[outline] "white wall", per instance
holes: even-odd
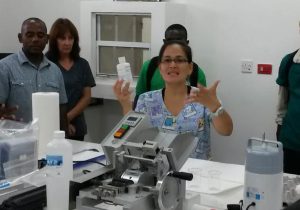
[[[261,136],[265,131],[267,139],[275,139],[275,110],[277,98],[277,86],[275,82],[277,75],[280,62],[283,55],[298,48],[299,44],[298,22],[300,18],[299,10],[300,2],[295,0],[286,1],[280,0],[254,0],[250,1],[240,0],[187,0],[188,4],[187,18],[186,22],[189,30],[190,44],[194,50],[194,58],[204,69],[208,79],[208,84],[210,84],[215,80],[220,79],[219,93],[225,107],[231,114],[234,121],[234,131],[231,137],[221,137],[214,132],[212,134],[213,155],[215,159],[227,162],[240,163],[244,162],[244,153],[247,139],[252,136]],[[273,63],[273,75],[259,75],[255,72],[251,74],[242,74],[240,70],[240,63],[241,59],[252,59],[255,64],[260,63]]]
[[[172,0],[168,2],[179,2],[187,4],[186,25],[188,29],[190,42],[194,53],[194,60],[204,69],[209,84],[218,79],[222,80],[218,90],[225,107],[231,114],[234,121],[234,134],[230,137],[221,137],[212,131],[212,142],[214,159],[222,162],[243,163],[246,143],[248,138],[252,136],[260,136],[265,132],[268,139],[275,139],[275,112],[277,88],[275,82],[280,61],[283,55],[296,49],[299,45],[299,37],[298,28],[300,1],[296,0],[285,1],[281,0],[253,0],[249,1],[239,0]],[[69,0],[28,0],[24,1],[14,0],[0,0],[0,27],[1,31],[0,42],[0,52],[15,52],[21,46],[17,44],[17,34],[21,23],[26,17],[37,16],[45,20],[48,26],[58,17],[68,17],[79,27],[79,1]],[[256,63],[273,63],[273,75],[244,74],[240,73],[240,59],[251,59]],[[102,113],[104,119],[109,119],[107,111]]]

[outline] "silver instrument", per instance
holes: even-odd
[[[185,162],[196,145],[197,139],[190,133],[177,134],[176,132],[168,130],[161,130],[152,127],[147,116],[141,113],[131,112],[124,117],[102,142],[102,147],[109,164],[107,167],[112,167],[113,171],[110,177],[101,181],[101,184],[82,191],[77,198],[76,209],[83,210],[115,209],[126,210],[181,210],[183,207],[183,201],[185,197],[185,182],[192,179],[192,174],[178,171]]]

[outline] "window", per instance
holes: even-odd
[[[165,2],[117,1],[106,1],[92,0],[90,1],[81,1],[80,6],[80,36],[81,56],[86,59],[89,63],[96,81],[96,85],[92,90],[92,96],[98,98],[115,99],[112,87],[115,82],[115,76],[110,77],[109,75],[117,75],[116,66],[118,62],[118,57],[125,56],[127,61],[131,64],[132,73],[135,78],[138,74],[144,61],[158,55],[160,49],[163,43],[164,31],[168,25],[175,23],[185,24],[185,5],[181,4]],[[134,80],[132,86],[135,86],[137,80]]]
[[[116,75],[116,66],[118,62],[118,57],[125,56],[127,61],[131,66],[133,76],[138,76],[140,70],[144,61],[148,60],[150,58],[151,30],[151,14],[146,14],[114,13],[95,13],[95,38],[96,38],[95,42],[97,47],[96,52],[96,58],[97,62],[96,73],[97,76],[110,75]]]

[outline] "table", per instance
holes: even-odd
[[[222,163],[204,160],[196,159],[189,158],[183,166],[181,170],[182,171],[193,173],[194,177],[192,181],[186,183],[186,200],[187,200],[185,209],[192,209],[195,204],[199,205],[198,208],[194,207],[195,210],[197,209],[202,210],[211,209],[222,210],[227,209],[227,204],[237,204],[243,199],[244,165],[230,164]]]

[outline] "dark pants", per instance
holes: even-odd
[[[285,148],[283,149],[284,153],[284,172],[287,173],[300,175],[300,151],[292,150]]]

